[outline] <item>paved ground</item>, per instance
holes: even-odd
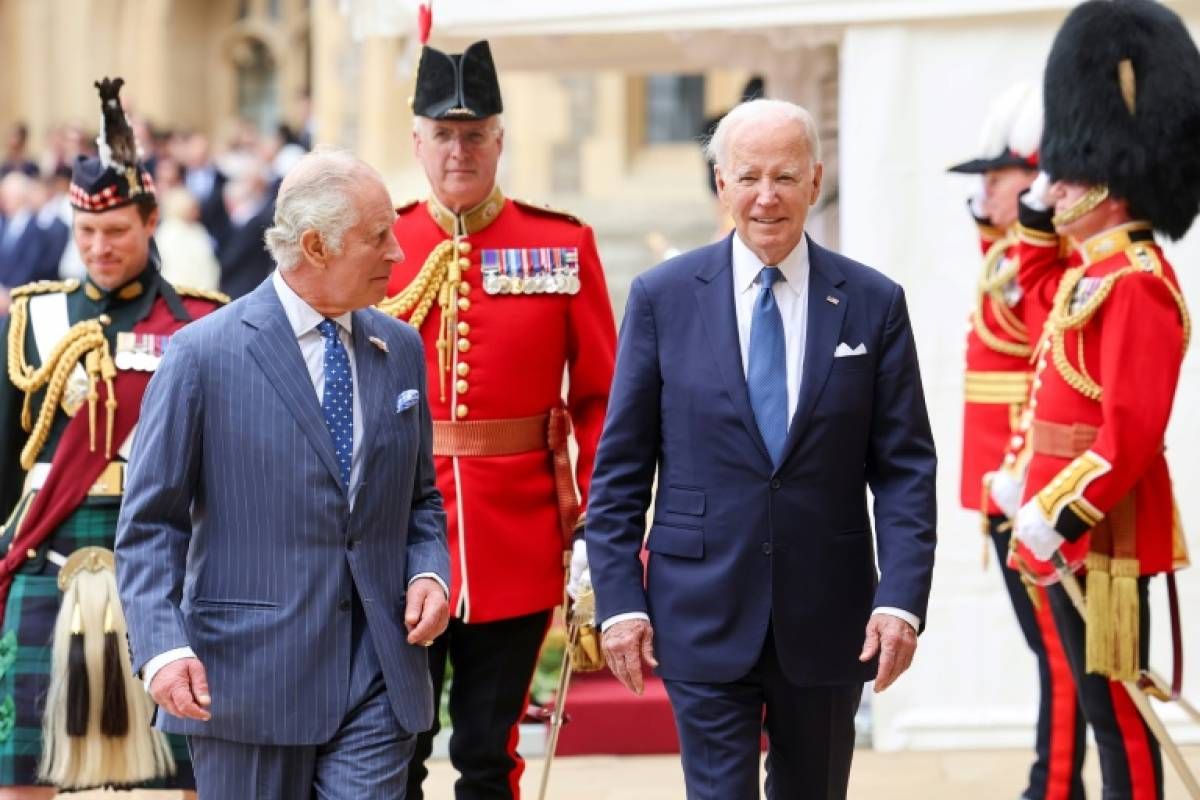
[[[861,750],[856,756],[849,795],[855,800],[1017,800],[1028,764],[1028,755],[1021,751],[1005,750],[1001,751],[951,751],[885,754]],[[679,800],[684,796],[677,758],[669,757],[575,757],[560,759],[554,767],[547,800]],[[451,800],[453,777],[449,763],[441,760],[433,765],[426,795],[431,798]],[[123,797],[129,800],[166,800],[177,795],[170,793],[138,793],[133,796],[108,793],[68,794],[74,800]],[[535,800],[541,761],[531,761],[522,782],[525,799]],[[1086,780],[1089,797],[1099,797],[1099,777],[1093,753],[1088,756]],[[1166,797],[1170,799],[1187,797],[1168,764],[1165,768],[1168,779]],[[1200,773],[1200,746],[1185,747],[1185,753],[1193,771]]]

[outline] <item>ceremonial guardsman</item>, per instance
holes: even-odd
[[[1032,378],[1030,331],[1025,321],[1026,300],[1018,280],[1019,258],[1018,199],[1037,175],[1037,150],[1042,130],[1041,92],[1037,86],[1022,83],[1011,87],[994,101],[983,126],[977,158],[951,167],[950,172],[981,175],[981,191],[969,201],[985,255],[967,335],[963,440],[960,495],[963,508],[980,511],[988,542],[984,547],[995,547],[1006,589],[1024,637],[1037,662],[1040,694],[1035,746],[1036,756],[1021,796],[1027,800],[1082,800],[1084,792],[1080,773],[1085,753],[1085,727],[1076,697],[1076,689],[1042,586],[1024,585],[1018,572],[1007,567],[1012,523],[991,497],[987,484],[1016,432]],[[1033,263],[1055,262],[1059,254],[1055,249]]]
[[[1171,573],[1186,560],[1164,449],[1164,438],[1191,326],[1174,271],[1153,238],[1155,232],[1177,239],[1189,229],[1200,204],[1200,55],[1177,14],[1151,0],[1091,0],[1074,9],[1057,35],[1045,72],[1045,129],[1040,152],[1042,168],[1052,181],[1046,194],[1058,233],[1076,240],[1083,263],[1062,273],[1039,347],[1026,435],[1031,452],[1014,533],[1023,545],[1021,560],[1047,582],[1055,577],[1048,560],[1058,549],[1072,569],[1086,576],[1086,626],[1060,582],[1049,587],[1049,602],[1076,678],[1085,718],[1094,727],[1106,798],[1159,798],[1163,790],[1159,744],[1120,681],[1136,680],[1147,660],[1149,615],[1146,594],[1149,576]]]
[[[114,577],[113,546],[125,465],[144,390],[174,330],[218,307],[220,296],[173,287],[161,278],[152,236],[159,217],[151,178],[139,161],[136,143],[119,101],[121,78],[98,82],[104,121],[99,158],[80,157],[74,166],[70,196],[74,210],[73,237],[87,267],[87,279],[36,283],[13,289],[10,316],[4,321],[0,400],[0,499],[6,519],[0,540],[0,600],[4,609],[0,646],[0,783],[15,798],[49,798],[59,788],[144,785],[191,788],[190,762],[182,739],[168,740],[150,727],[153,704],[131,669]]]
[[[415,152],[432,187],[429,199],[399,208],[395,232],[409,259],[394,270],[385,307],[420,329],[426,346],[438,485],[445,499],[452,570],[450,628],[432,645],[430,662],[436,698],[440,696],[448,656],[453,672],[449,706],[454,728],[449,751],[460,776],[455,789],[459,799],[517,797],[523,763],[516,751],[517,725],[524,712],[537,656],[554,607],[563,600],[564,548],[571,553],[571,577],[578,582],[586,562],[582,539],[575,537],[603,421],[615,357],[615,325],[592,229],[569,215],[505,197],[494,180],[503,144],[499,85],[487,42],[476,42],[459,55],[424,48],[419,65],[413,102]],[[410,770],[408,798],[419,798],[434,730],[421,736]],[[573,472],[567,449],[572,429],[579,449]]]

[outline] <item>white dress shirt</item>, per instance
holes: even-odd
[[[747,376],[751,328],[755,305],[761,289],[760,274],[764,266],[778,267],[784,279],[776,281],[771,290],[780,313],[785,334],[785,354],[787,370],[787,416],[789,428],[797,406],[802,375],[807,335],[809,272],[807,237],[803,237],[798,245],[778,264],[766,265],[735,234],[732,238],[732,263],[735,309],[743,373]]]
[[[272,273],[271,281],[295,336],[319,402],[323,400],[325,383],[324,366],[325,340],[317,327],[326,319],[300,297],[284,280],[279,270]],[[352,312],[347,312],[333,319],[349,360],[353,390],[353,426],[349,502],[353,509],[360,481],[362,457],[362,415],[352,335]],[[152,658],[142,670],[147,691],[155,675],[163,667],[176,660],[195,657],[194,651],[189,646],[168,651]],[[441,577],[433,573],[418,573],[408,583],[423,577],[434,578],[449,597],[449,591]]]
[[[732,275],[736,318],[743,373],[747,375],[751,327],[755,305],[760,289],[760,273],[764,266],[774,266],[780,269],[784,279],[775,282],[771,289],[782,319],[785,332],[785,356],[787,368],[787,412],[789,428],[797,406],[802,377],[807,337],[809,280],[810,271],[807,234],[803,236],[794,249],[777,264],[765,265],[736,234],[732,235]],[[873,613],[882,613],[902,619],[916,630],[920,630],[920,618],[902,609],[878,606]],[[633,619],[647,620],[648,616],[641,612],[615,614],[601,623],[602,632],[618,622]]]

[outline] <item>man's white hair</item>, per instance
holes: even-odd
[[[736,132],[744,125],[770,121],[793,121],[802,126],[813,163],[821,162],[821,146],[815,120],[808,110],[797,104],[781,100],[760,98],[743,102],[736,106],[723,117],[706,145],[705,152],[710,162],[723,169],[728,167],[730,145]]]
[[[281,187],[276,200],[273,226],[265,232],[265,244],[276,264],[281,270],[290,270],[302,261],[301,238],[306,230],[316,230],[330,253],[335,255],[341,252],[343,238],[347,230],[359,222],[355,197],[365,175],[378,176],[372,168],[348,152],[321,147],[301,158],[289,172]]]

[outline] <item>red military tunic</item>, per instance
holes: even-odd
[[[1071,565],[1081,565],[1090,551],[1123,562],[1134,576],[1170,572],[1187,560],[1175,510],[1163,441],[1172,406],[1189,329],[1187,312],[1174,272],[1153,240],[1148,224],[1134,223],[1109,230],[1080,245],[1083,264],[1062,274],[1039,357],[1030,407],[1032,441],[1023,501],[1035,499],[1047,519],[1068,541],[1061,550]],[[1043,578],[1052,579],[1053,568],[1023,549],[1024,558]],[[1088,533],[1103,530],[1103,542]]]
[[[1029,334],[1023,319],[1025,301],[1016,279],[1019,262],[1016,257],[1019,241],[1014,234],[1002,234],[991,226],[980,225],[981,246],[985,254],[984,265],[968,327],[964,389],[963,442],[960,495],[961,506],[991,515],[1001,513],[985,491],[984,477],[999,466],[1018,424],[1021,409],[1027,399],[1031,375]]]
[[[470,424],[536,417],[561,406],[566,374],[566,402],[578,447],[574,473],[584,509],[614,366],[616,337],[612,309],[591,228],[567,215],[505,198],[497,188],[482,205],[457,217],[434,199],[400,208],[394,230],[407,258],[393,269],[384,308],[412,283],[438,245],[456,240],[462,279],[455,297],[434,299],[419,327],[426,346],[429,403],[435,424],[435,458],[439,488],[445,498],[452,569],[451,606],[455,615],[469,622],[488,622],[545,610],[561,602],[563,590],[563,537],[552,453],[544,447],[505,455],[437,455],[440,434],[469,432]],[[442,299],[448,301],[449,328],[443,333]],[[538,291],[514,291],[517,276]],[[413,311],[393,310],[413,322]],[[449,346],[439,352],[439,338]]]

